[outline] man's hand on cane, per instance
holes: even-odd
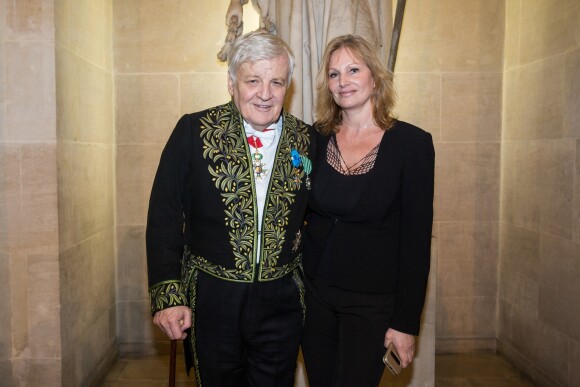
[[[154,324],[158,326],[171,340],[183,340],[188,336],[184,332],[192,326],[192,313],[189,307],[185,306],[176,306],[161,310],[155,313],[153,320]]]

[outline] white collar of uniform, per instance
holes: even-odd
[[[283,122],[283,116],[281,113],[279,120],[275,123],[270,125],[265,129],[274,129],[274,136],[270,136],[272,132],[266,132],[258,131],[251,127],[251,126],[244,118],[243,124],[246,136],[254,136],[259,138],[264,139],[264,137],[268,138],[269,136],[270,143],[273,142],[276,137],[278,137],[282,130]],[[270,144],[264,144],[265,148]]]

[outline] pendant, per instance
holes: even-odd
[[[264,168],[265,164],[262,162],[263,156],[257,149],[256,150],[252,155],[252,160],[255,177],[258,179],[261,179],[266,176],[268,170]]]
[[[302,182],[300,176],[300,170],[296,168],[293,168],[293,169],[290,176],[292,185],[295,188],[293,189],[299,190]]]

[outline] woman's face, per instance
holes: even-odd
[[[328,78],[328,86],[336,104],[344,110],[361,108],[371,103],[371,97],[374,91],[375,83],[370,70],[363,61],[356,56],[347,48],[341,48],[331,54],[329,61]]]

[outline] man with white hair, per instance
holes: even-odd
[[[195,367],[198,386],[293,386],[298,350],[304,315],[303,286],[300,268],[301,258],[301,229],[309,191],[312,141],[311,127],[283,110],[283,102],[289,86],[294,64],[292,52],[283,40],[267,32],[252,32],[237,39],[228,56],[228,89],[233,101],[200,112],[184,115],[177,124],[163,151],[151,193],[146,233],[148,269],[153,320],[171,340],[184,340],[187,370]]]

